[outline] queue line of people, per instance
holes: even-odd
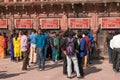
[[[84,77],[84,73],[83,68],[87,68],[88,66],[91,62],[90,62],[92,58],[92,54],[94,46],[94,38],[91,33],[90,33],[87,31],[81,32],[77,34],[73,32],[74,31],[68,31],[59,33],[53,32],[51,34],[46,31],[40,30],[40,28],[37,32],[34,30],[33,29],[30,35],[27,34],[29,33],[25,30],[21,31],[20,32],[19,34],[15,32],[11,35],[10,40],[10,47],[11,61],[19,62],[19,60],[23,59],[23,65],[22,70],[27,70],[28,65],[29,67],[29,63],[32,64],[38,64],[38,70],[40,70],[40,71],[45,69],[45,64],[46,56],[48,53],[48,48],[51,47],[52,53],[52,55],[51,53],[53,63],[56,63],[60,56],[62,55],[63,59],[63,74],[67,75],[68,78],[71,78],[72,72],[76,71],[77,75],[78,78],[82,78]],[[74,67],[75,69],[75,70],[73,69]],[[77,38],[76,36],[77,35]]]
[[[68,33],[67,31],[63,37],[63,40],[59,42],[63,43],[62,44],[62,48],[61,46],[64,55],[63,60],[64,61],[63,68],[63,74],[67,74],[67,77],[70,78],[72,77],[72,72],[74,72],[73,66],[75,68],[75,72],[76,72],[78,78],[83,78],[84,76],[83,66],[85,68],[87,68],[90,61],[88,60],[91,60],[91,55],[88,55],[93,53],[89,53],[93,51],[90,51],[91,46],[91,42],[92,42],[93,45],[93,41],[91,41],[91,40],[95,40],[94,39],[94,37],[87,31],[82,32],[78,33],[77,37],[78,36],[77,38],[75,34],[73,31],[68,31]],[[90,35],[91,39],[88,37],[88,33]]]

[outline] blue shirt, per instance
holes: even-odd
[[[92,34],[88,33],[88,35],[87,35],[90,40],[91,44],[94,44],[94,38]]]
[[[45,45],[45,35],[43,34],[39,34],[41,35],[37,35],[36,42],[36,48],[43,48]]]
[[[49,45],[50,41],[50,36],[46,33],[44,33],[45,37],[45,45]]]
[[[80,41],[79,49],[80,53],[80,57],[83,57],[87,55],[86,42],[84,38],[83,37]]]
[[[36,40],[37,34],[36,33],[32,33],[29,37],[31,45],[32,44],[36,44]]]

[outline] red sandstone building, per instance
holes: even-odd
[[[104,44],[105,40],[107,31],[110,30],[119,29],[120,27],[120,0],[0,0],[0,31],[11,31],[14,29],[33,29],[31,28],[38,29],[38,28],[45,29],[53,29],[64,30],[71,29],[78,30],[89,29],[93,32],[95,39],[95,40],[98,44],[98,48],[106,49],[105,48]]]

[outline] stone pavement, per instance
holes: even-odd
[[[60,62],[56,64],[52,64],[51,61],[47,61],[46,63],[46,67],[45,71],[39,71],[37,70],[37,66],[35,65],[31,65],[31,69],[30,67],[28,71],[22,71],[21,68],[22,62],[17,63],[13,62],[11,62],[9,58],[7,59],[0,59],[0,80],[68,80],[70,79],[66,78],[66,75],[63,75],[62,72],[62,62]],[[103,60],[95,60],[91,63],[93,63],[88,69],[84,70],[85,74],[85,78],[83,79],[78,79],[81,80],[120,80],[120,73],[115,73],[112,69],[112,64],[109,64],[107,59]],[[75,77],[74,77],[70,80],[79,80]],[[72,75],[75,76],[75,75],[76,74]]]

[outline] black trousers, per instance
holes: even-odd
[[[81,58],[79,54],[77,54],[78,59],[78,63],[80,74],[83,78],[84,74],[83,69],[82,62],[83,64],[83,59]]]
[[[29,62],[29,56],[28,58],[29,54],[28,55],[27,51],[23,52],[22,51],[23,57],[23,63],[22,70],[27,70],[27,66]]]
[[[63,54],[63,74],[67,74],[67,62],[66,55]]]
[[[114,49],[113,58],[113,69],[118,70],[119,70],[120,64],[120,48],[116,48]]]
[[[112,57],[113,69],[115,69],[116,63],[117,59],[116,61],[117,56],[114,48],[112,52]]]
[[[8,56],[7,48],[4,49],[5,53],[5,56]]]

